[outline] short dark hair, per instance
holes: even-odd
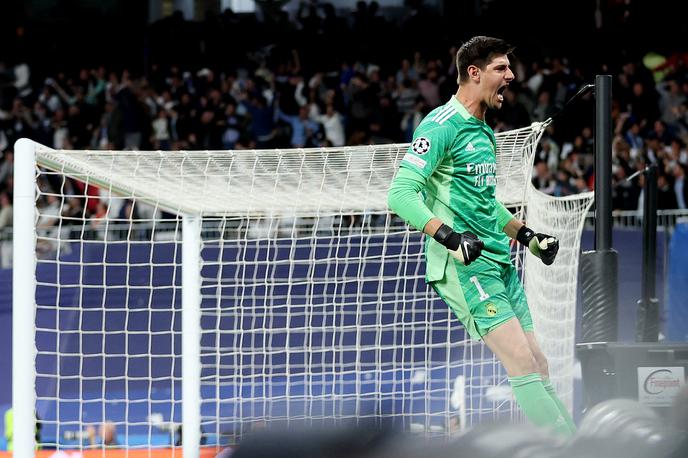
[[[469,77],[467,69],[471,64],[483,69],[489,64],[496,55],[507,55],[513,52],[514,47],[502,39],[484,36],[475,36],[463,44],[458,51],[456,57],[456,64],[458,72],[458,82],[465,82]]]

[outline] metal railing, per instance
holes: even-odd
[[[639,229],[642,227],[643,213],[642,211],[631,210],[633,211],[615,211],[612,216],[614,228],[625,229]],[[657,228],[671,231],[677,223],[684,222],[688,222],[688,209],[675,210],[658,210],[657,215]],[[585,227],[590,229],[594,228],[594,222],[595,218],[594,211],[588,213],[585,222]]]

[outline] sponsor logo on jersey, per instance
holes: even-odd
[[[408,153],[403,157],[402,161],[405,161],[410,163],[420,168],[424,168],[426,164],[425,160],[421,158]]]
[[[476,163],[470,162],[472,163],[467,163],[466,167],[467,173],[472,174],[492,174],[496,173],[496,162],[490,162]]]
[[[497,182],[496,177],[496,162],[491,162],[475,163],[471,162],[466,164],[466,170],[468,174],[474,176],[474,187],[492,186],[496,186]]]
[[[486,306],[486,312],[488,316],[492,317],[496,315],[497,313],[497,307],[492,303],[487,303]]]
[[[426,137],[418,137],[412,144],[411,148],[413,152],[419,155],[423,155],[429,151],[431,144],[430,139]]]
[[[475,151],[476,148],[474,146],[471,142],[469,142],[466,148],[467,151]]]

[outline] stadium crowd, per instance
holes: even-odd
[[[422,2],[410,2],[418,7],[396,23],[383,17],[376,2],[360,2],[351,17],[340,16],[330,3],[304,2],[291,19],[285,10],[260,19],[255,15],[236,15],[230,10],[197,23],[184,20],[179,11],[148,26],[151,57],[145,69],[110,68],[105,57],[101,65],[75,66],[37,77],[21,59],[16,66],[2,66],[0,101],[0,228],[11,226],[13,144],[23,136],[57,149],[204,150],[319,147],[407,142],[425,113],[449,98],[456,88],[455,47],[434,50],[425,39],[403,39],[415,30],[426,30],[432,22],[432,14],[422,8]],[[632,57],[591,70],[563,56],[521,58],[518,51],[512,61],[517,79],[507,91],[503,110],[491,113],[490,123],[497,132],[528,125],[556,115],[583,84],[592,83],[595,73],[613,74],[613,145],[614,209],[633,210],[639,208],[643,176],[626,179],[652,162],[659,167],[659,209],[686,209],[688,198],[685,178],[688,165],[688,78],[685,55]],[[536,156],[533,182],[537,188],[559,197],[592,189],[594,181],[592,164],[594,100],[590,94],[566,108],[547,130]],[[96,189],[70,181],[70,194],[89,195],[89,199],[72,199],[60,209],[47,195],[40,204],[50,211],[91,217],[96,223],[108,210]],[[399,36],[405,54],[384,52],[392,36]],[[122,208],[119,215],[126,217],[131,208]]]
[[[144,67],[111,65],[105,55],[100,64],[68,65],[49,71],[35,71],[28,56],[15,56],[14,61],[0,65],[0,231],[12,225],[12,205],[14,142],[24,136],[56,149],[128,150],[209,150],[316,147],[409,142],[416,126],[430,110],[448,99],[456,91],[455,47],[434,48],[431,39],[422,40],[417,31],[431,30],[434,17],[416,1],[407,15],[395,22],[384,16],[376,2],[360,2],[351,16],[340,16],[330,3],[306,2],[293,16],[282,10],[270,15],[235,14],[229,10],[199,22],[187,21],[177,12],[147,27],[151,58]],[[688,209],[688,187],[685,182],[688,164],[688,54],[659,55],[625,55],[618,61],[593,65],[564,55],[532,56],[517,50],[512,62],[517,78],[506,93],[503,110],[491,113],[490,123],[498,133],[557,116],[547,130],[536,155],[532,183],[547,194],[564,196],[590,190],[594,184],[593,155],[594,101],[590,93],[561,111],[568,100],[599,73],[613,75],[613,205],[615,210],[634,210],[641,207],[643,176],[626,179],[649,164],[657,164],[659,209]],[[42,215],[86,216],[95,228],[107,213],[112,211],[97,188],[72,181],[64,183],[39,183],[46,192],[63,184],[65,194],[89,196],[60,203],[56,197],[43,193],[40,203]],[[123,206],[114,217],[136,217],[134,206]],[[562,450],[560,456],[594,456]],[[386,52],[398,36],[398,52]],[[56,219],[46,218],[42,224],[53,225]],[[503,449],[490,456],[508,456]]]

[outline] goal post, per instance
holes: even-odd
[[[36,426],[39,419],[36,403],[36,314],[36,222],[40,214],[36,209],[37,189],[36,175],[38,171],[36,150],[41,146],[26,138],[17,141],[15,148],[14,226],[13,241],[14,260],[13,267],[13,400],[14,422],[13,439],[15,456],[33,456],[36,445],[45,445],[36,443]],[[199,214],[183,215],[182,244],[182,284],[188,286],[182,289],[182,312],[185,318],[182,322],[182,366],[183,390],[181,401],[187,408],[183,410],[182,423],[199,426],[183,432],[187,440],[183,444],[183,453],[187,456],[199,456],[200,429],[200,276],[201,218]],[[59,447],[60,438],[47,445]],[[51,163],[46,159],[46,167]],[[59,427],[59,418],[55,423]]]
[[[18,457],[33,457],[35,442],[35,408],[36,394],[34,389],[36,377],[34,361],[36,352],[35,337],[35,322],[36,260],[35,251],[36,243],[34,227],[35,215],[36,176],[35,145],[30,139],[20,139],[15,143],[13,213],[13,226],[18,229],[13,231],[13,251],[12,330],[12,398],[14,427],[13,432],[14,455]]]
[[[182,424],[190,426],[183,430],[183,456],[199,457],[199,446],[201,442],[200,432],[201,380],[201,281],[201,219],[200,215],[184,215],[182,231],[182,377]]]
[[[198,456],[200,444],[224,446],[257,427],[360,423],[393,424],[406,430],[445,436],[483,420],[519,416],[501,365],[481,342],[471,341],[449,309],[424,283],[423,236],[386,210],[386,193],[408,145],[374,145],[358,147],[246,151],[59,151],[22,139],[16,144],[15,191],[15,236],[13,376],[16,437],[33,438],[37,413],[42,426],[41,444],[59,449],[90,448],[81,435],[88,426],[110,421],[117,427],[119,443],[128,448],[175,447],[181,431],[184,456]],[[572,396],[573,339],[578,255],[582,222],[592,199],[589,193],[565,199],[548,198],[529,187],[533,156],[544,125],[498,133],[498,199],[526,214],[530,225],[557,235],[561,241],[560,256],[547,272],[530,263],[524,251],[514,251],[516,264],[525,267],[525,285],[543,351],[553,362],[552,378],[570,407]],[[33,446],[15,449],[18,457],[32,456]]]

